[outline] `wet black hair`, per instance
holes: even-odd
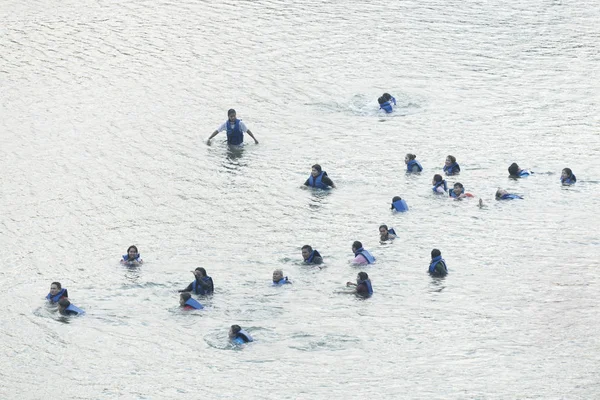
[[[455,163],[456,161],[456,157],[452,156],[453,155],[448,155],[447,158],[449,158],[452,163]]]
[[[407,153],[406,156],[410,159],[408,160],[412,160],[416,159],[416,155],[415,154]]]
[[[195,270],[195,271],[199,271],[201,272],[203,276],[207,276],[207,274],[205,268],[201,267],[197,267]]]
[[[227,113],[228,117],[229,116],[232,114],[236,114],[236,113],[235,109],[229,109]]]
[[[183,292],[185,293],[181,293],[181,295],[180,295],[183,300],[187,301],[191,298],[191,294],[188,292]]]
[[[361,242],[359,241],[354,241],[353,245],[352,246],[353,248],[358,249],[362,248],[363,246]]]
[[[366,280],[369,279],[368,274],[366,272],[362,272],[362,271],[358,273],[358,277],[362,280]]]
[[[322,168],[319,164],[315,164],[310,167],[316,169],[319,173],[322,172]]]
[[[235,334],[239,333],[241,331],[241,327],[238,325],[232,325],[231,328],[232,332]]]
[[[387,230],[388,230],[388,226],[385,224],[383,224],[379,226],[379,229],[384,228]]]
[[[382,97],[384,96],[382,96],[378,98],[378,102],[380,105],[385,103],[387,101]]]
[[[569,176],[569,177],[573,175],[573,173],[571,169],[569,168],[564,168],[563,171],[567,173]]]
[[[309,245],[304,245],[302,248],[302,250],[306,249],[310,252],[314,251],[313,250],[311,246]]]
[[[61,283],[59,282],[53,282],[52,281],[51,286],[54,285],[56,285],[59,290],[63,289],[62,288]]]
[[[519,171],[519,167],[517,163],[513,163],[508,167],[508,171],[511,176],[517,176]]]
[[[68,299],[63,297],[58,302],[58,304],[62,307],[66,308],[70,306],[71,303],[70,302]]]
[[[461,187],[459,188],[464,189],[464,187],[461,183],[457,182],[453,185],[456,189],[456,187]]]
[[[387,101],[391,100],[392,96],[388,93],[384,93],[382,96],[382,98],[386,101]]]
[[[442,182],[443,179],[441,175],[439,174],[435,174],[433,178],[434,181],[437,182]]]
[[[439,249],[433,249],[431,252],[431,257],[434,258],[442,255],[441,254],[441,253]]]
[[[131,245],[127,250],[127,253],[129,253],[129,250],[133,248],[134,250],[135,248],[136,253],[139,253],[138,249],[135,245]]]

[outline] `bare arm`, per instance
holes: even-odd
[[[219,132],[218,130],[215,130],[208,139],[207,141],[207,145],[210,145],[211,139],[216,136]]]
[[[251,136],[254,140],[256,145],[257,144],[259,143],[254,136],[252,132],[248,129],[247,129],[246,133],[250,134],[248,135]]]

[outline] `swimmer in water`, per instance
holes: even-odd
[[[185,292],[180,294],[180,306],[185,310],[196,310],[205,308],[198,302],[198,301],[191,297],[191,293],[189,292]]]
[[[534,173],[530,171],[525,169],[521,169],[518,165],[517,163],[512,163],[508,168],[508,170],[510,177],[515,178],[526,177]]]
[[[447,275],[448,273],[447,267],[444,260],[441,256],[441,252],[437,249],[433,249],[431,252],[431,262],[428,271],[431,276],[438,277],[442,277]]]
[[[447,191],[447,184],[445,180],[443,179],[441,175],[437,174],[435,174],[432,181],[432,185],[433,185],[432,189],[434,193],[439,194],[445,194]]]
[[[405,157],[405,163],[407,166],[407,172],[410,173],[417,173],[422,171],[423,169],[422,165],[416,160],[416,156],[417,155],[408,153]]]
[[[273,271],[272,280],[273,282],[273,286],[278,286],[293,283],[288,279],[287,275],[286,277],[283,276],[283,272],[281,269],[277,269]]]
[[[577,181],[575,176],[570,168],[564,168],[562,171],[560,180],[561,180],[562,185],[571,185],[573,184]]]
[[[409,209],[407,204],[405,200],[403,200],[400,196],[396,196],[392,198],[391,209],[392,210],[396,212],[405,212]]]
[[[242,121],[236,118],[236,111],[233,109],[228,109],[228,120],[226,121],[215,130],[207,140],[207,145],[211,145],[211,139],[216,136],[219,132],[223,131],[227,131],[227,143],[230,145],[236,145],[238,146],[243,144],[243,134],[246,133],[255,141],[255,145],[259,143],[250,130],[246,126]]]
[[[229,331],[228,336],[232,343],[237,344],[242,344],[246,343],[253,342],[253,338],[247,331],[243,329],[238,325],[232,325]]]
[[[393,240],[398,237],[397,236],[395,231],[392,227],[388,229],[387,225],[383,224],[379,226],[380,239],[383,243],[383,241],[389,241]]]
[[[63,289],[60,282],[52,282],[51,284],[50,291],[46,297],[47,300],[52,303],[58,303],[59,300],[63,298],[68,298],[68,292],[66,288]]]
[[[445,166],[444,164],[443,171],[444,171],[446,175],[450,176],[452,175],[456,175],[460,173],[460,167],[458,163],[457,164],[456,159],[453,155],[448,155],[445,161]]]
[[[380,109],[382,109],[387,113],[392,113],[394,108],[392,107],[396,105],[396,99],[388,93],[384,93],[381,97],[378,98],[378,102],[380,106]],[[392,105],[393,102],[393,106]]]
[[[367,273],[362,271],[357,274],[356,283],[350,282],[345,283],[348,288],[352,286],[356,288],[355,291],[349,292],[349,293],[358,295],[365,298],[369,297],[373,294],[373,290],[372,285]]]
[[[195,275],[195,280],[191,283],[184,289],[178,292],[193,292],[198,295],[206,295],[214,293],[214,286],[212,278],[208,276],[206,271],[203,267],[199,267],[194,270],[196,271],[190,271]]]
[[[503,189],[498,189],[495,196],[496,200],[502,200],[519,199],[523,199],[523,197],[515,194],[512,194],[507,191]]]
[[[323,189],[335,188],[335,185],[332,180],[328,177],[327,172],[323,171],[321,166],[318,164],[316,164],[311,167],[311,174],[307,180],[305,181],[304,186]]]
[[[85,311],[75,306],[66,298],[63,298],[58,301],[58,308],[59,312],[61,315],[72,316],[76,316],[85,314]]]
[[[302,250],[303,263],[307,264],[311,264],[318,265],[323,263],[323,259],[319,252],[317,250],[313,250],[313,248],[309,245],[304,245],[301,250]]]
[[[123,264],[132,266],[137,265],[143,264],[143,260],[142,260],[137,248],[134,244],[127,249],[127,254],[122,256],[122,258],[120,262]]]
[[[371,253],[364,249],[362,243],[359,241],[355,241],[352,246],[352,252],[354,253],[355,257],[352,262],[354,264],[371,264],[375,261],[375,257],[371,255]]]

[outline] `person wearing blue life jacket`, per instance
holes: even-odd
[[[293,283],[288,279],[287,275],[285,278],[283,275],[283,271],[280,269],[276,269],[273,273],[272,277],[273,285],[274,286],[279,286]]]
[[[348,287],[352,286],[356,287],[355,292],[350,292],[359,296],[364,297],[369,297],[373,294],[373,290],[372,285],[367,273],[360,271],[357,276],[356,283],[351,282],[347,282],[346,285]]]
[[[575,176],[570,168],[564,168],[562,171],[560,180],[561,180],[562,185],[571,185],[573,184],[577,181]]]
[[[506,200],[519,199],[523,199],[523,197],[515,194],[512,194],[507,191],[503,189],[498,189],[495,196],[496,200]]]
[[[76,316],[85,314],[85,311],[79,308],[72,304],[71,303],[67,298],[63,298],[58,301],[58,309],[60,314],[68,316]]]
[[[371,264],[375,262],[375,257],[371,255],[371,253],[364,249],[362,244],[359,240],[352,243],[352,251],[355,257],[352,262],[354,264]]]
[[[180,294],[180,306],[185,310],[197,310],[202,309],[204,308],[202,304],[200,303],[195,299],[191,297],[191,293],[189,292],[185,292]]]
[[[301,248],[302,252],[303,262],[306,264],[311,264],[318,265],[323,263],[323,259],[319,252],[315,249],[313,251],[313,248],[309,245],[305,245]]]
[[[311,174],[307,180],[305,181],[304,186],[315,188],[326,189],[335,188],[335,184],[333,182],[328,176],[326,172],[322,170],[322,167],[318,164],[316,164],[311,167]]]
[[[239,345],[251,342],[253,342],[253,339],[249,332],[243,329],[238,325],[232,325],[230,329],[228,334],[229,338],[233,344],[239,344]]]
[[[439,194],[445,194],[447,191],[447,184],[445,180],[443,179],[441,175],[437,174],[435,174],[432,181],[432,185],[433,185],[432,189],[434,193]]]
[[[474,197],[472,193],[465,192],[464,186],[461,183],[457,182],[453,185],[453,188],[449,190],[449,197],[453,198],[457,200]]]
[[[136,246],[132,244],[127,250],[127,254],[122,256],[121,263],[126,265],[130,265],[130,266],[143,264],[143,261],[140,255]]]
[[[407,173],[415,173],[422,172],[423,168],[421,164],[416,160],[416,156],[417,155],[408,153],[405,157],[405,163],[407,166]]]
[[[392,227],[388,228],[388,226],[384,224],[383,224],[379,226],[380,240],[383,241],[381,242],[394,240],[397,236],[395,231]]]
[[[442,258],[440,250],[434,248],[431,252],[431,262],[429,267],[428,272],[431,276],[440,277],[446,276],[448,274],[448,270],[444,259]]]
[[[448,155],[445,161],[445,166],[444,164],[443,170],[447,176],[456,175],[460,173],[460,167],[458,163],[457,164],[456,159],[453,155]]]
[[[68,292],[66,288],[62,288],[60,282],[52,282],[51,284],[50,291],[46,297],[47,300],[51,303],[58,303],[60,299],[64,298],[68,298]]]
[[[517,163],[512,163],[508,168],[509,175],[511,178],[515,178],[526,177],[532,174],[533,174],[533,172],[525,169],[521,169],[518,165]]]
[[[195,275],[195,280],[191,283],[184,289],[178,292],[192,292],[197,295],[204,295],[213,294],[214,290],[214,286],[212,278],[208,276],[206,271],[203,267],[199,267],[194,270],[196,271],[190,271]]]
[[[409,210],[408,206],[405,200],[403,200],[400,196],[396,196],[392,198],[391,209],[392,210],[396,212],[405,212]]]
[[[393,112],[393,108],[396,104],[396,99],[388,93],[384,93],[381,97],[378,98],[378,102],[380,106],[380,109],[382,109],[387,113],[391,113]]]
[[[229,109],[227,114],[229,119],[226,121],[215,130],[207,140],[207,145],[211,145],[211,139],[217,135],[220,131],[226,131],[227,135],[227,143],[230,145],[234,145],[238,146],[243,144],[243,134],[246,133],[255,140],[255,144],[259,143],[250,130],[246,126],[242,121],[236,118],[236,111],[233,109]]]

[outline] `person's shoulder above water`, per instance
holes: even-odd
[[[308,264],[313,264],[317,265],[323,263],[323,259],[319,252],[315,249],[314,249],[309,245],[304,245],[301,250],[302,250],[303,263]]]
[[[191,293],[189,292],[185,292],[180,294],[180,306],[185,310],[197,310],[202,309],[204,308],[202,304],[200,303],[195,299],[191,297]]]
[[[389,241],[393,240],[398,237],[394,229],[384,224],[383,224],[379,226],[380,239],[382,242],[385,241]]]
[[[447,192],[447,184],[440,174],[435,174],[433,178],[432,183],[433,187],[432,188],[433,192],[437,194],[443,194]]]
[[[422,166],[416,159],[416,155],[415,154],[407,153],[405,157],[405,163],[407,166],[407,173],[417,173],[423,171],[423,167]]]
[[[127,250],[127,254],[123,255],[121,260],[119,261],[123,264],[132,266],[133,265],[138,265],[143,264],[143,261],[140,255],[136,246],[132,244]]]
[[[431,261],[428,269],[428,273],[433,276],[440,277],[446,276],[448,273],[447,267],[444,259],[442,258],[440,250],[434,248],[431,252]]]
[[[371,264],[375,262],[375,257],[368,251],[364,249],[362,244],[359,240],[352,243],[352,251],[355,257],[352,262],[355,264]]]
[[[323,171],[321,166],[318,164],[316,164],[311,167],[311,173],[309,177],[305,182],[304,185],[310,187],[316,188],[323,189],[335,188],[335,185],[332,180],[328,177],[327,172]]]
[[[373,290],[371,280],[366,272],[360,271],[357,276],[356,283],[351,282],[347,282],[345,286],[349,287],[354,286],[356,291],[350,292],[358,295],[362,297],[369,297],[373,294]]]
[[[405,200],[403,199],[399,196],[394,196],[392,200],[391,206],[391,210],[397,212],[405,212],[409,210],[409,208]]]
[[[560,180],[563,186],[564,185],[570,185],[575,184],[577,180],[576,177],[570,168],[564,168],[561,173],[561,177]]]
[[[460,167],[458,163],[457,162],[455,157],[451,155],[448,155],[445,161],[445,163],[443,169],[446,175],[456,175],[460,173]]]
[[[52,282],[51,284],[50,291],[46,297],[47,300],[52,303],[58,303],[60,299],[64,298],[68,298],[68,292],[66,288],[62,288],[61,283],[59,282]]]
[[[232,343],[237,344],[242,344],[247,343],[255,341],[254,340],[250,333],[243,329],[238,325],[232,325],[229,331],[228,336]]]

